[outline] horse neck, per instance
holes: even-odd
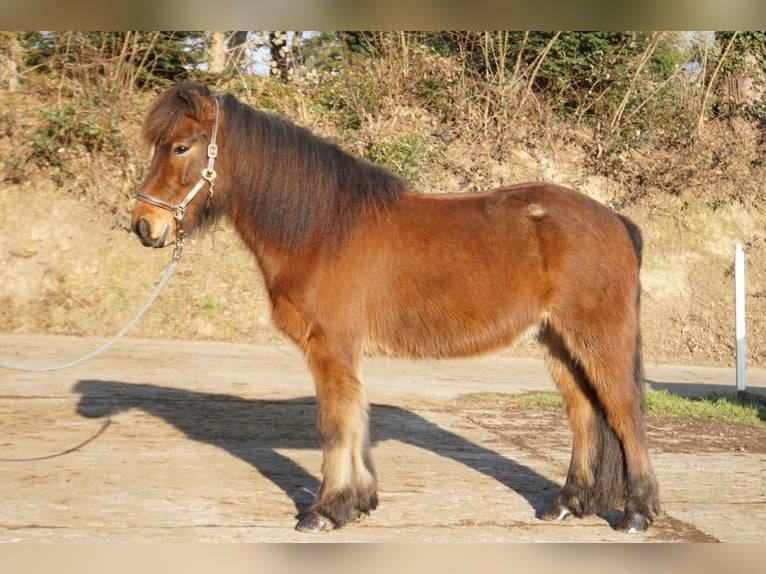
[[[245,106],[232,111],[224,139],[230,141],[229,149],[222,154],[222,179],[226,184],[219,208],[228,215],[244,241],[255,254],[266,276],[276,276],[290,262],[311,257],[330,257],[341,250],[358,227],[372,214],[391,207],[407,187],[403,181],[385,170],[352,156],[330,143],[304,129]]]

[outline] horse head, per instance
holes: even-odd
[[[183,83],[166,90],[155,100],[144,121],[142,133],[144,141],[154,149],[147,177],[140,188],[132,216],[132,228],[145,246],[160,248],[183,240],[184,236],[200,226],[213,194],[214,164],[218,151],[219,132],[223,132],[218,100],[201,84]],[[208,193],[197,193],[206,187]]]

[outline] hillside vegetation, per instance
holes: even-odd
[[[199,44],[160,34],[1,34],[0,41],[0,227],[0,319],[3,331],[107,337],[117,331],[146,299],[171,253],[141,248],[128,226],[135,193],[146,172],[149,157],[138,141],[142,116],[158,89],[181,79],[202,80],[218,91],[230,91],[251,105],[283,115],[339,143],[349,151],[391,167],[424,193],[469,192],[527,180],[549,181],[578,189],[634,219],[645,236],[642,315],[647,362],[732,366],[734,362],[734,243],[744,243],[747,257],[748,365],[766,366],[766,207],[764,113],[761,38],[756,35],[717,33],[715,40],[663,33],[599,34],[452,33],[448,34],[326,34],[272,49],[275,75],[258,76],[236,61],[215,74],[203,65],[212,34],[198,38]],[[254,260],[225,221],[211,233],[188,242],[180,269],[156,304],[131,332],[131,336],[273,343],[283,340],[269,324],[267,303]],[[509,353],[535,354],[534,344],[520,341]],[[179,45],[195,45],[197,51],[179,50]]]

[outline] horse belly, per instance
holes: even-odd
[[[367,348],[389,354],[424,358],[428,357],[469,356],[508,346],[531,326],[540,323],[542,308],[539,298],[539,277],[526,255],[513,259],[512,252],[494,252],[485,245],[473,253],[463,244],[460,255],[454,251],[440,253],[400,255],[396,260],[396,270],[378,284],[368,307],[369,326]]]
[[[365,341],[365,352],[372,354],[382,353],[389,355],[418,358],[466,357],[496,350],[510,345],[528,330],[537,329],[534,320],[514,321],[512,317],[498,317],[496,321],[477,323],[466,322],[463,318],[452,316],[451,320],[445,321],[443,316],[433,319],[421,313],[413,313],[413,317],[391,321],[389,325],[392,329],[377,331]]]

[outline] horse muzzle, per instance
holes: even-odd
[[[147,217],[139,217],[133,224],[133,231],[139,238],[142,244],[147,247],[161,248],[167,246],[171,225],[167,222],[163,222],[159,224],[153,224]]]

